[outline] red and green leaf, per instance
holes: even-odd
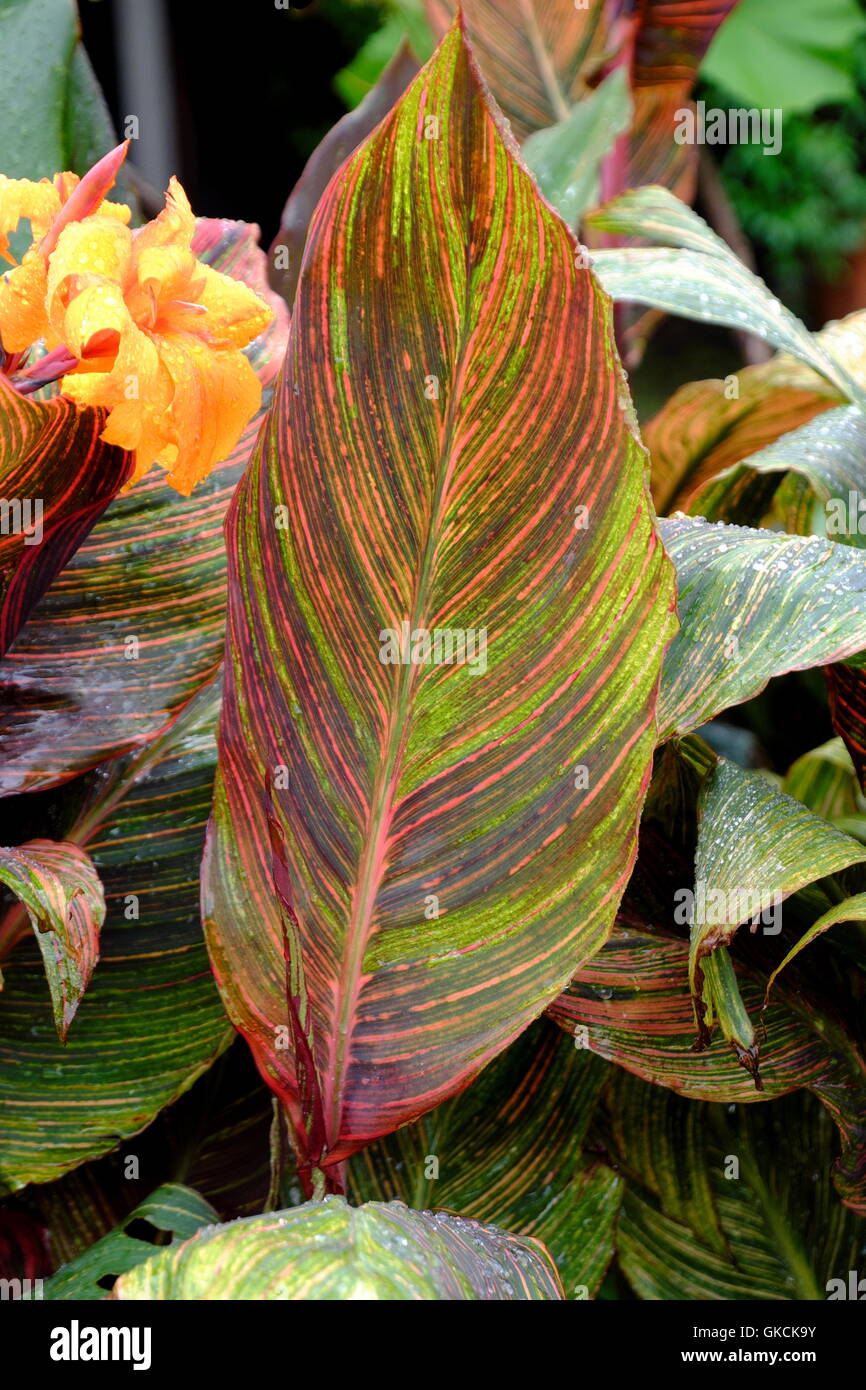
[[[41,954],[50,991],[56,1030],[60,1041],[64,1042],[99,955],[99,935],[105,916],[105,902],[102,885],[90,857],[75,844],[33,839],[17,848],[0,848],[0,881],[15,894],[31,922]],[[4,946],[15,931],[15,920],[24,912],[12,908],[0,922],[0,945]]]
[[[132,456],[99,440],[107,418],[104,411],[78,407],[68,400],[36,401],[19,394],[0,373],[0,609],[0,657],[6,653],[40,598],[88,535],[131,471]]]
[[[214,971],[233,1021],[249,1040],[263,1074],[291,1110],[303,1166],[332,1165],[455,1093],[526,1027],[605,938],[627,877],[655,733],[653,711],[661,655],[672,631],[672,575],[658,543],[611,335],[609,311],[564,224],[550,212],[497,129],[460,30],[455,28],[392,113],[333,180],[315,218],[297,295],[284,370],[260,444],[230,512],[229,666],[212,830],[203,875],[206,928]],[[416,663],[384,645],[408,621],[408,632],[456,630],[490,633],[485,665]],[[440,138],[424,138],[434,116]]]
[[[118,754],[143,746],[166,729],[199,689],[212,679],[221,662],[224,637],[226,560],[222,528],[227,505],[248,461],[269,396],[267,389],[262,413],[249,423],[234,451],[189,498],[179,497],[156,471],[117,499],[42,599],[0,668],[0,796],[53,786]],[[208,218],[199,224],[194,245],[201,259],[268,296],[278,316],[248,353],[266,388],[272,384],[282,358],[287,328],[286,305],[266,288],[265,257],[257,246],[255,229],[244,224]],[[42,410],[73,407],[53,402]]]

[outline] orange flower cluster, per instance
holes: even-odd
[[[13,266],[0,279],[0,343],[15,359],[42,340],[52,360],[62,365],[61,393],[83,405],[106,407],[109,413],[103,439],[135,453],[134,481],[156,463],[168,470],[168,481],[185,496],[233,447],[262,400],[259,380],[241,349],[262,333],[273,317],[273,310],[245,285],[199,262],[191,248],[196,223],[182,186],[172,178],[163,211],[143,228],[130,229],[130,208],[105,200],[127,148],[121,145],[80,180],[68,172],[37,182],[0,177],[0,255]],[[18,265],[10,252],[9,237],[25,219],[30,225],[33,242]]]

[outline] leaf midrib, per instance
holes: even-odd
[[[418,673],[414,664],[401,664],[399,681],[385,743],[385,756],[380,763],[372,795],[373,814],[366,831],[358,878],[359,890],[354,899],[347,930],[348,949],[343,957],[338,989],[340,1012],[335,1038],[327,1120],[327,1141],[330,1148],[339,1139],[346,1068],[374,905],[384,871],[386,845],[400,768],[409,732],[411,699]],[[418,571],[409,620],[411,632],[420,625],[427,608],[442,513],[454,465],[453,449],[456,419],[467,362],[472,288],[471,238],[469,226],[464,231],[466,270],[464,301],[461,314],[462,341],[453,377],[436,468],[437,484],[431,507],[422,561]]]

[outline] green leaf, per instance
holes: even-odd
[[[856,1267],[863,1223],[837,1201],[828,1177],[834,1150],[833,1129],[828,1114],[809,1097],[795,1096],[765,1107],[695,1104],[623,1074],[610,1093],[612,1153],[626,1176],[626,1193],[617,1232],[619,1263],[639,1298],[657,1301],[682,1300],[825,1300],[827,1281]]]
[[[8,177],[36,180],[67,170],[83,175],[94,163],[118,143],[109,112],[80,39],[80,28],[75,0],[0,0],[0,171]],[[123,172],[116,188],[119,201],[132,202]]]
[[[57,1042],[38,958],[26,942],[4,962],[5,980],[0,999],[0,1190],[11,1191],[29,1182],[45,1182],[113,1148],[122,1139],[143,1129],[162,1108],[182,1094],[228,1045],[232,1036],[211,979],[199,919],[198,872],[216,757],[213,733],[218,702],[212,690],[138,757],[115,762],[91,783],[90,797],[65,831],[66,838],[87,848],[103,881],[108,911],[101,937],[101,955],[65,1046]]]
[[[179,1184],[168,1184],[159,1188],[133,1210],[119,1227],[96,1242],[91,1247],[62,1267],[45,1283],[44,1296],[48,1301],[74,1301],[106,1298],[112,1280],[134,1269],[153,1255],[155,1242],[129,1233],[133,1224],[146,1223],[159,1233],[171,1233],[175,1240],[187,1239],[204,1227],[212,1226],[217,1220],[217,1213],[196,1191]]]
[[[613,1254],[613,1230],[623,1188],[615,1172],[583,1156],[581,1147],[607,1069],[548,1024],[533,1025],[463,1093],[353,1157],[349,1166],[349,1194],[353,1201],[397,1198],[416,1208],[434,1205],[545,1242],[559,1270],[567,1297],[588,1297],[596,1291]]]
[[[99,955],[99,933],[105,917],[105,903],[102,885],[92,861],[78,846],[41,839],[30,841],[16,848],[0,848],[0,881],[14,892],[29,916],[42,957],[51,996],[55,1025],[60,1042],[64,1042]],[[8,915],[0,923],[0,940],[5,934]]]
[[[349,1207],[343,1198],[332,1196],[268,1216],[249,1218],[206,1231],[155,1256],[118,1280],[112,1296],[121,1300],[199,1300],[264,1299],[270,1301],[374,1301],[378,1300],[517,1301],[562,1298],[560,1283],[544,1246],[445,1212],[414,1212],[399,1202]]]
[[[616,300],[642,303],[696,320],[746,330],[791,353],[823,375],[847,398],[866,409],[866,392],[838,359],[769,291],[764,282],[740,262],[723,240],[697,215],[664,187],[648,186],[618,196],[588,218],[590,225],[602,231],[645,238],[661,245],[651,248],[605,250],[593,253],[593,267],[607,292]]]
[[[725,952],[718,963],[710,954],[730,944],[741,925],[751,920],[753,929],[775,937],[781,930],[781,903],[794,892],[866,859],[866,848],[813,814],[798,801],[777,791],[763,775],[746,771],[721,758],[702,787],[695,867],[696,911],[691,928],[689,974],[701,1042],[707,1043],[713,1014],[718,1013],[725,1035],[751,1071],[758,1049]]]
[[[785,777],[782,788],[785,794],[800,801],[815,814],[832,822],[866,813],[866,800],[860,790],[850,755],[840,738],[836,738],[804,754],[791,765]]]
[[[588,1050],[645,1080],[689,1098],[727,1104],[768,1102],[803,1087],[817,1095],[838,1129],[842,1152],[833,1165],[833,1181],[845,1203],[866,1215],[866,1152],[862,1121],[866,1099],[864,1059],[856,1035],[843,1020],[860,1006],[838,970],[838,958],[822,940],[815,943],[807,955],[794,960],[775,984],[768,1006],[761,1016],[768,978],[780,960],[779,938],[740,932],[732,944],[733,962],[743,1006],[752,1018],[761,1018],[761,1092],[724,1038],[717,1036],[705,1051],[695,1051],[694,1014],[688,980],[689,943],[681,913],[675,918],[682,890],[694,888],[694,871],[688,857],[644,819],[638,863],[618,914],[617,925],[603,949],[579,969],[569,987],[548,1012],[570,1034],[583,1027]],[[792,921],[797,908],[796,899],[790,899]]]
[[[866,559],[853,548],[815,537],[788,536],[683,517],[660,522],[664,544],[677,569],[680,630],[666,654],[658,712],[659,740],[694,730],[723,711],[758,694],[772,677],[848,658],[866,647]]]
[[[116,499],[36,607],[7,658],[0,663],[0,796],[53,786],[116,755],[142,747],[161,733],[220,668],[224,644],[226,556],[221,529],[228,503],[245,468],[280,365],[288,328],[284,301],[267,289],[264,255],[257,246],[257,229],[242,223],[207,218],[199,223],[193,246],[201,259],[266,295],[277,312],[275,321],[247,352],[266,389],[261,413],[250,421],[231,456],[186,499],[165,485],[158,470]],[[71,466],[76,466],[76,498],[81,498],[77,469],[85,463],[85,451],[56,459],[55,469],[68,489]],[[62,410],[75,411],[67,401],[33,407],[54,419]],[[87,411],[79,413],[80,429],[94,435]],[[84,479],[100,477],[93,467]],[[44,547],[28,547],[28,556]]]
[[[295,302],[284,371],[261,441],[229,514],[231,660],[221,730],[221,763],[204,871],[204,910],[214,972],[233,1021],[249,1040],[263,1074],[289,1107],[304,1165],[328,1167],[455,1093],[525,1028],[606,935],[628,873],[655,734],[653,711],[662,652],[672,630],[672,576],[656,534],[604,299],[576,258],[577,244],[501,138],[456,27],[389,117],[339,171],[318,209]],[[441,633],[471,631],[462,662]],[[423,633],[439,630],[439,647],[424,656]],[[422,633],[405,661],[401,633]],[[423,137],[427,117],[438,119],[439,139]]]
[[[595,90],[576,104],[566,118],[555,125],[531,134],[523,144],[523,158],[535,176],[543,193],[571,227],[576,229],[585,212],[599,201],[601,162],[612,148],[618,135],[629,128],[632,105],[624,69],[618,67]]]
[[[380,81],[388,67],[393,65],[400,51],[406,47],[423,62],[430,57],[434,45],[425,14],[424,0],[390,0],[391,12],[387,17],[383,26],[370,37],[348,65],[339,71],[333,79],[334,89],[349,108],[356,108],[371,94]]]
[[[798,112],[809,112],[822,105],[853,100],[856,94],[854,80],[855,46],[866,30],[866,20],[855,0],[798,0],[794,7],[786,0],[740,0],[730,19],[716,37],[702,64],[700,75],[724,88],[737,101],[759,108],[782,108],[786,117]]]

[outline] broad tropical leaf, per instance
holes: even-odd
[[[155,1242],[127,1232],[134,1225],[141,1232],[141,1223],[147,1223],[156,1234],[170,1232],[175,1240],[187,1238],[202,1228],[212,1226],[217,1220],[217,1213],[196,1191],[179,1184],[168,1184],[159,1188],[133,1210],[118,1229],[106,1235],[64,1266],[45,1284],[44,1296],[50,1301],[72,1301],[105,1298],[113,1280],[133,1269],[153,1255]]]
[[[108,911],[101,937],[101,956],[64,1047],[56,1038],[38,953],[25,940],[4,963],[5,981],[0,997],[0,1191],[14,1190],[29,1182],[46,1182],[111,1149],[122,1139],[143,1129],[162,1108],[186,1090],[232,1040],[209,970],[198,911],[198,872],[215,762],[216,698],[209,694],[174,725],[165,739],[93,778],[88,799],[64,831],[67,838],[88,848],[104,885]]]
[[[201,687],[212,679],[221,662],[225,619],[225,553],[221,525],[235,485],[244,471],[262,416],[251,420],[232,455],[188,498],[179,497],[155,472],[116,500],[42,600],[0,668],[0,796],[52,786],[121,752],[141,747],[165,729]],[[194,246],[201,259],[250,284],[276,309],[276,321],[248,351],[266,389],[272,383],[282,359],[287,323],[286,305],[266,287],[264,254],[257,247],[254,227],[209,218],[199,224]],[[69,459],[65,460],[64,486],[68,486]]]
[[[608,1069],[548,1024],[534,1024],[465,1091],[411,1125],[372,1145],[353,1158],[349,1166],[349,1194],[356,1201],[397,1198],[416,1208],[438,1206],[503,1228],[517,1235],[538,1237],[547,1246],[559,1270],[567,1297],[591,1297],[601,1280],[613,1254],[613,1232],[623,1187],[614,1171],[582,1155],[582,1143]]]
[[[0,955],[4,955],[16,937],[16,920],[26,912],[35,933],[49,985],[55,1025],[59,1039],[64,1042],[99,955],[99,935],[105,916],[105,903],[102,885],[92,861],[77,845],[46,840],[32,840],[16,848],[0,848],[0,881],[16,895],[23,909],[10,909],[0,921]]]
[[[565,119],[528,137],[522,148],[523,158],[535,176],[543,193],[571,227],[577,229],[586,211],[599,201],[602,162],[613,146],[618,136],[628,129],[631,115],[631,101],[624,71],[618,67],[595,90],[575,105]]]
[[[526,1027],[605,937],[632,862],[635,828],[655,736],[653,706],[662,652],[672,630],[672,576],[656,535],[604,301],[563,223],[549,210],[499,134],[457,27],[384,123],[344,166],[318,208],[293,313],[286,364],[260,445],[231,509],[227,533],[231,558],[229,656],[213,823],[204,869],[204,916],[214,972],[233,1021],[249,1040],[264,1076],[290,1107],[303,1167],[332,1164],[452,1095]]]
[[[408,44],[404,41],[376,84],[356,107],[333,126],[310,157],[284,208],[278,232],[271,246],[269,274],[272,287],[279,292],[290,307],[293,302],[309,226],[316,207],[332,176],[348,156],[388,113],[419,70],[419,64]]]
[[[653,1300],[825,1300],[829,1280],[856,1267],[862,1228],[861,1220],[839,1203],[828,1180],[834,1148],[833,1126],[824,1109],[802,1093],[758,1110],[746,1106],[728,1107],[690,1102],[623,1074],[609,1092],[611,1151],[626,1178],[626,1192],[617,1232],[619,1263],[639,1298]]]
[[[474,1221],[446,1213],[413,1211],[399,1202],[351,1207],[340,1197],[332,1196],[269,1216],[250,1218],[206,1231],[160,1253],[118,1280],[111,1297],[122,1300],[265,1299],[269,1301],[434,1300],[461,1301],[518,1301],[562,1298],[561,1286],[549,1256],[540,1242],[520,1239]]]
[[[825,377],[843,396],[865,408],[866,391],[844,365],[770,292],[762,280],[748,269],[698,215],[663,187],[649,186],[622,194],[588,217],[589,224],[600,231],[645,238],[659,244],[651,248],[628,248],[593,252],[593,267],[613,300],[642,303],[703,322],[720,324],[753,332],[778,348],[791,353]]]
[[[789,536],[679,516],[659,523],[665,546],[677,569],[680,630],[666,656],[658,710],[659,740],[694,730],[724,710],[757,694],[773,676],[841,660],[866,649],[866,557],[850,547],[816,537]]]
[[[68,400],[36,401],[20,395],[0,373],[0,635],[0,656],[6,653],[38,600],[77,550],[130,473],[132,456],[99,440],[106,420],[105,411],[78,407]]]

